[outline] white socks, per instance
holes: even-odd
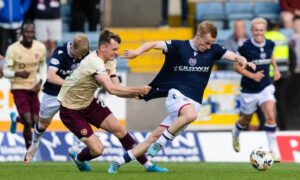
[[[165,130],[164,131],[162,135],[161,135],[157,141],[157,142],[163,146],[165,146],[165,144],[166,144],[168,140],[172,140],[176,137],[168,131],[168,129],[167,129]]]
[[[232,131],[232,135],[235,137],[238,137],[239,136],[241,131],[247,129],[247,127],[244,127],[237,122],[236,122],[234,127]]]
[[[277,126],[276,124],[272,125],[267,124],[263,125],[265,126],[266,136],[267,136],[269,149],[274,152],[275,152],[276,136],[276,130]]]

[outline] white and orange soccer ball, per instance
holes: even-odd
[[[261,147],[260,147],[253,150],[250,155],[250,162],[253,167],[257,170],[261,171],[265,171],[271,168],[273,164],[274,160],[272,152],[271,152],[268,150]]]

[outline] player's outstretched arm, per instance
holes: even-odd
[[[60,85],[62,85],[64,81],[65,80],[61,78],[61,77],[56,74],[58,70],[58,68],[51,66],[49,66],[49,68],[47,72],[47,81],[54,84],[62,86]]]
[[[146,52],[152,49],[163,50],[166,48],[166,45],[164,41],[153,41],[145,43],[144,44],[135,50],[124,50],[124,58],[128,59],[132,59],[140,55],[144,52]]]
[[[224,55],[223,58],[230,61],[237,62],[243,70],[244,69],[248,67],[254,70],[256,69],[256,65],[254,63],[250,62],[247,61],[245,57],[239,55],[231,51],[227,51]]]
[[[151,87],[149,86],[142,86],[130,87],[122,86],[118,84],[115,84],[113,83],[108,75],[98,74],[95,76],[96,81],[108,92],[113,95],[116,95],[120,97],[133,98],[137,98],[135,97],[142,96],[148,94],[151,89]]]

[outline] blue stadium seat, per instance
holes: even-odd
[[[228,20],[237,19],[251,19],[254,17],[253,10],[253,4],[249,2],[228,2],[226,3],[225,4],[225,13],[226,17]]]
[[[129,71],[129,67],[127,61],[128,60],[122,59],[117,57],[116,59],[117,63],[117,70],[120,71]]]
[[[219,30],[218,32],[217,41],[218,43],[222,42],[226,40],[233,34],[233,30],[231,29],[227,29],[229,30]]]
[[[223,3],[221,2],[200,2],[196,4],[196,14],[195,18],[196,22],[199,22],[205,20],[224,20],[225,16],[224,15],[224,10]]]
[[[262,17],[266,19],[273,20],[279,20],[280,8],[279,4],[274,2],[256,2],[254,6],[254,14],[258,17]]]
[[[224,29],[224,21],[220,20],[211,20],[215,25],[218,29]]]
[[[69,31],[69,27],[71,22],[71,9],[70,4],[62,4],[61,7],[61,11],[60,9],[63,26],[63,32]]]

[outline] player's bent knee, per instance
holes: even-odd
[[[24,126],[29,127],[31,128],[33,124],[31,121],[26,121],[28,120],[24,121]]]
[[[115,131],[112,133],[118,138],[122,138],[123,137],[128,133],[125,128],[121,127],[122,128],[119,128]]]
[[[186,115],[185,114],[185,118],[188,124],[189,123],[190,123],[196,120],[197,118],[197,114],[195,113],[190,113]]]

